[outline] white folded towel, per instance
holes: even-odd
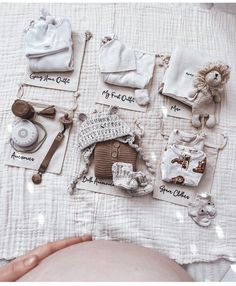
[[[162,94],[172,97],[190,106],[192,105],[192,98],[189,98],[190,91],[193,89],[193,82],[194,76],[200,67],[204,65],[213,60],[210,56],[191,49],[185,48],[176,48],[174,52],[172,53],[169,64],[164,76],[163,81],[164,86],[163,87]]]
[[[36,72],[51,72],[60,71],[60,72],[73,70],[73,61],[72,36],[71,25],[68,19],[57,20],[53,17],[47,12],[43,10],[40,18],[36,22],[32,21],[29,27],[26,32],[25,39],[25,54],[29,61],[29,67],[31,71]]]

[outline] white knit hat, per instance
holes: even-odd
[[[115,34],[104,38],[109,38],[109,41],[104,44],[100,47],[99,54],[99,65],[101,73],[122,72],[136,70],[136,58],[135,53],[133,49],[120,42]]]
[[[78,182],[84,175],[88,173],[90,162],[90,158],[94,150],[96,143],[105,141],[115,139],[123,143],[127,143],[130,147],[134,148],[143,160],[147,168],[150,173],[155,173],[154,169],[140,146],[134,143],[136,134],[131,129],[126,122],[121,119],[117,114],[118,108],[115,106],[111,106],[108,112],[94,112],[88,116],[84,113],[80,113],[78,117],[81,123],[79,128],[78,141],[78,146],[81,152],[85,165],[79,174],[75,176],[71,184],[70,183],[69,193],[72,194]]]
[[[79,114],[79,120],[82,121],[79,130],[79,135],[78,144],[81,151],[87,147],[91,146],[95,143],[101,142],[118,138],[126,136],[133,139],[135,135],[130,128],[116,113],[118,109],[116,107],[112,107],[108,113],[102,112],[96,112],[90,115],[88,119],[84,113]]]

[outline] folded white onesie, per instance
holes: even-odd
[[[148,93],[146,88],[153,76],[154,69],[155,65],[155,54],[149,53],[145,53],[141,51],[135,50],[127,46],[119,41],[115,35],[110,36],[112,37],[106,37],[103,39],[109,39],[100,47],[99,54],[99,65],[103,81],[107,83],[119,86],[135,88],[138,89],[135,93],[135,98],[137,102],[141,105],[147,104],[149,100]]]
[[[204,146],[204,136],[198,135],[189,134],[182,131],[177,130],[173,130],[169,138],[167,146],[163,154],[161,164],[161,170],[162,180],[171,183],[189,186],[198,186],[206,167],[206,154],[202,150]]]
[[[72,36],[71,25],[68,19],[57,20],[53,17],[46,11],[42,10],[42,14],[40,18],[36,21],[32,21],[29,27],[26,31],[25,40],[25,54],[28,59],[29,67],[31,71],[36,72],[60,72],[69,71],[73,70],[73,59]]]

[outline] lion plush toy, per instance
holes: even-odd
[[[210,128],[214,127],[216,123],[215,112],[216,108],[216,104],[220,102],[224,92],[224,87],[229,79],[230,74],[230,70],[229,66],[224,64],[220,62],[213,62],[201,67],[195,76],[194,81],[194,89],[190,92],[189,97],[193,100],[192,111],[192,122],[193,126],[197,128],[201,126],[201,118],[206,118],[206,127]]]

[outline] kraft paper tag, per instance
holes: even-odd
[[[66,72],[45,72],[47,73],[41,72],[37,73],[31,72],[28,67],[24,79],[24,84],[28,85],[46,88],[62,90],[74,92],[77,91],[79,82],[80,75],[84,54],[85,47],[86,45],[86,41],[85,34],[79,34],[73,32],[72,35],[73,44],[74,60],[74,70]]]
[[[114,105],[124,109],[132,110],[142,112],[146,112],[147,108],[147,106],[141,106],[136,103],[134,96],[134,89],[130,88],[117,86],[104,83],[100,78],[99,83],[98,94],[96,99],[96,103],[107,105]]]
[[[89,172],[85,175],[82,178],[77,184],[76,188],[86,190],[109,195],[125,197],[131,197],[125,191],[118,188],[114,186],[112,180],[108,180],[108,179],[105,180],[96,178],[94,172],[94,161],[89,168]]]

